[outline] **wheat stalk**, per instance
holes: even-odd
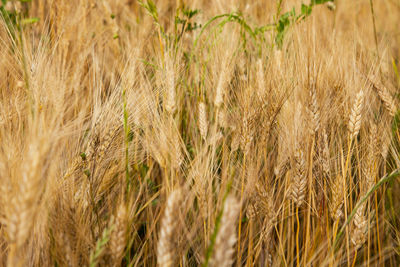
[[[179,168],[183,161],[183,157],[181,149],[180,137],[178,132],[176,131],[174,132],[173,141],[173,152],[174,152],[172,156],[173,158],[173,165],[175,168]]]
[[[328,137],[325,129],[323,129],[322,136],[322,144],[321,163],[323,172],[325,177],[329,177],[330,175],[330,153],[329,148]]]

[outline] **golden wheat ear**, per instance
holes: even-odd
[[[199,128],[200,134],[203,140],[206,140],[208,131],[208,122],[207,115],[206,104],[203,102],[199,102],[198,107]]]
[[[181,189],[175,189],[169,196],[167,201],[166,206],[162,220],[161,226],[159,234],[159,239],[157,245],[157,264],[161,267],[165,267],[174,266],[175,254],[175,249],[174,242],[177,238],[175,235],[177,232],[178,221],[176,217],[179,209],[179,205],[182,199],[182,193]]]
[[[381,101],[382,101],[387,111],[389,112],[390,116],[394,117],[397,111],[394,98],[391,95],[387,89],[378,78],[374,75],[370,75],[368,78],[373,87],[375,88]]]
[[[306,172],[306,164],[303,151],[301,149],[297,149],[294,159],[295,161],[295,167],[294,169],[295,173],[293,179],[292,177],[291,191],[291,195],[292,199],[296,204],[299,208],[303,203],[305,198],[306,189],[307,185]]]
[[[118,208],[115,220],[115,226],[111,234],[110,241],[110,245],[111,255],[115,266],[119,266],[121,262],[125,248],[126,244],[127,225],[128,221],[126,205],[123,203],[121,203]]]
[[[225,201],[223,213],[221,220],[220,227],[216,238],[214,250],[213,255],[210,262],[210,266],[215,267],[227,267],[232,266],[234,260],[233,256],[234,252],[234,246],[237,240],[236,231],[236,224],[237,218],[239,214],[240,203],[234,196],[230,195]]]
[[[364,214],[365,208],[365,204],[362,204],[357,210],[354,216],[353,222],[354,226],[352,231],[351,234],[351,240],[354,245],[356,250],[360,248],[365,243],[367,238],[368,222],[366,217]]]
[[[364,98],[364,94],[363,90],[360,90],[358,94],[357,93],[356,98],[351,111],[350,114],[348,126],[349,134],[350,138],[353,139],[357,136],[360,130],[361,126],[362,113]]]

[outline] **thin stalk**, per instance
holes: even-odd
[[[373,27],[375,43],[377,56],[378,58],[378,62],[380,57],[379,55],[378,44],[378,43],[376,27],[375,19],[375,15],[373,3],[373,0],[369,0],[370,4],[370,8],[372,17]]]
[[[345,229],[347,229],[347,226],[351,221],[355,215],[357,211],[361,206],[370,196],[373,193],[384,184],[396,178],[400,175],[400,169],[396,169],[396,170],[389,174],[383,177],[366,193],[364,197],[363,197],[359,200],[350,214],[341,228],[335,240],[334,244],[332,248],[335,249],[338,244],[339,241],[342,236]]]
[[[296,258],[297,266],[300,266],[300,261],[299,257],[300,259],[299,250],[299,233],[300,225],[298,211],[298,207],[296,207],[296,220],[297,224],[296,235]]]
[[[312,198],[312,175],[313,157],[315,141],[315,136],[313,136],[312,139],[309,156],[309,167],[310,165],[308,172],[308,202],[309,204],[307,210],[307,219],[305,237],[304,261],[304,265],[306,265],[307,255],[308,249],[308,245],[310,233],[309,231],[311,226],[310,227],[311,221],[311,208],[312,202],[311,204]]]
[[[238,236],[238,258],[237,262],[238,266],[240,266],[241,258],[241,228],[242,222],[241,224],[242,212],[242,204],[240,207],[239,219]],[[243,199],[244,187],[244,174],[246,166],[245,167],[246,159],[246,155],[244,155],[244,163],[242,176],[241,187],[240,203],[242,203]]]
[[[357,250],[355,250],[353,264],[352,262],[352,267],[354,267],[356,262],[357,254]]]
[[[124,123],[125,143],[125,166],[126,186],[126,190],[127,194],[129,193],[130,189],[130,184],[131,182],[129,170],[129,133],[130,131],[128,123],[127,101],[126,96],[126,88],[124,88],[123,93],[123,109]]]
[[[17,26],[19,43],[21,52],[23,68],[24,76],[24,81],[26,90],[30,105],[31,112],[34,117],[35,112],[34,109],[34,100],[32,92],[30,88],[30,83],[28,71],[27,64],[26,56],[24,46],[24,41],[21,24],[21,16],[19,13],[17,16]]]

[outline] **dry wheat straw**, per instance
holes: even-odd
[[[179,208],[179,204],[182,197],[182,193],[180,189],[177,189],[172,192],[168,198],[162,220],[157,247],[157,260],[158,266],[165,267],[173,266],[175,249],[174,243],[177,238],[175,235],[177,230],[178,222],[177,215]]]
[[[363,101],[364,95],[363,90],[359,90],[361,91],[356,95],[356,98],[354,104],[350,113],[350,115],[348,127],[350,138],[353,139],[357,136],[360,130],[361,126],[361,115],[363,107]]]
[[[238,150],[240,143],[240,139],[241,139],[239,134],[238,133],[234,133],[232,137],[231,144],[231,152],[234,152]]]
[[[263,63],[262,59],[258,59],[257,64],[257,81],[258,89],[257,91],[258,97],[262,98],[265,94],[266,88],[265,76],[264,74]]]
[[[240,147],[246,155],[249,153],[250,149],[253,139],[253,134],[254,136],[253,130],[250,124],[249,117],[250,116],[244,116],[242,122],[241,134],[240,139]]]
[[[173,139],[173,148],[174,152],[172,156],[173,156],[173,167],[178,168],[179,168],[183,161],[183,157],[181,149],[180,138],[179,133],[177,132],[175,132]]]
[[[325,129],[323,129],[322,136],[322,145],[321,162],[323,173],[325,177],[329,177],[330,175],[330,155],[329,148],[328,137]]]
[[[376,167],[377,145],[378,144],[377,127],[376,125],[373,121],[371,124],[369,139],[369,142],[367,148],[367,153],[366,158],[363,162],[363,170],[365,178],[365,187],[363,192],[367,192],[375,183],[375,179],[374,172]]]
[[[274,51],[274,64],[279,73],[283,72],[282,71],[282,66],[283,60],[282,51],[277,49],[275,50]]]
[[[217,235],[215,243],[215,247],[211,261],[210,266],[217,267],[225,267],[232,266],[233,262],[234,245],[235,245],[237,239],[236,234],[236,222],[239,212],[240,204],[234,196],[228,196],[226,200],[224,205],[223,214],[221,220],[221,225]]]

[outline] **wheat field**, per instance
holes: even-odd
[[[400,115],[398,111],[400,76],[398,68],[400,57],[400,2],[396,0],[256,0],[153,0],[30,0],[20,1],[0,0],[0,266],[211,266],[399,266],[400,262]]]

